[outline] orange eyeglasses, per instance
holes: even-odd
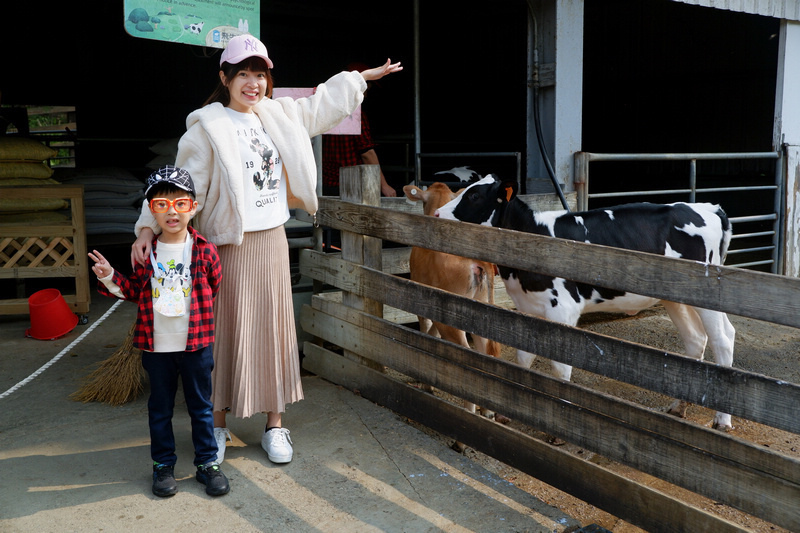
[[[150,209],[155,213],[164,213],[168,211],[170,207],[174,207],[175,211],[179,213],[185,213],[191,211],[195,202],[190,198],[185,197],[172,200],[170,200],[163,198],[153,198],[149,203]]]

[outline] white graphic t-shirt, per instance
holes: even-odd
[[[155,251],[150,257],[153,264],[153,273],[151,280],[154,316],[154,352],[170,352],[185,351],[187,342],[192,290],[191,267],[191,252],[193,241],[189,235],[185,243],[164,243],[158,240]]]
[[[241,113],[226,107],[226,109],[234,124],[239,145],[243,167],[245,197],[244,232],[265,230],[283,225],[289,218],[285,179],[282,160],[272,140],[255,114],[251,113]]]

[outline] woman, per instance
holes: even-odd
[[[176,165],[189,171],[194,178],[199,206],[194,226],[219,248],[224,278],[214,308],[217,328],[214,352],[213,393],[215,433],[219,450],[218,462],[222,463],[227,438],[226,412],[244,418],[266,411],[267,421],[261,443],[272,463],[288,463],[294,454],[288,430],[281,426],[286,405],[303,399],[293,310],[288,247],[283,225],[289,218],[289,207],[299,207],[313,215],[317,211],[316,166],[310,139],[334,127],[360,105],[368,82],[403,69],[389,60],[381,67],[337,74],[317,88],[311,97],[294,100],[288,98],[270,99],[273,85],[270,70],[273,65],[262,42],[249,34],[232,37],[220,58],[219,84],[204,106],[187,116],[187,130],[179,142]],[[136,226],[137,239],[132,248],[132,260],[142,263],[149,254],[150,241],[158,228],[149,212],[144,209]]]

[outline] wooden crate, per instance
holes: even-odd
[[[58,278],[67,277],[75,280],[75,294],[64,294],[65,300],[74,312],[81,315],[89,312],[90,292],[88,276],[88,263],[82,186],[55,185],[42,187],[30,186],[0,187],[0,195],[6,199],[66,199],[70,204],[70,217],[67,222],[55,224],[21,224],[0,226],[0,279]],[[0,314],[27,314],[29,310],[27,299],[22,298],[0,300]]]

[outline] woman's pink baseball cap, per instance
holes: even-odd
[[[241,34],[230,39],[220,58],[220,67],[225,62],[234,65],[250,57],[259,57],[265,60],[268,68],[273,68],[273,64],[268,55],[265,45],[257,38],[249,34]]]

